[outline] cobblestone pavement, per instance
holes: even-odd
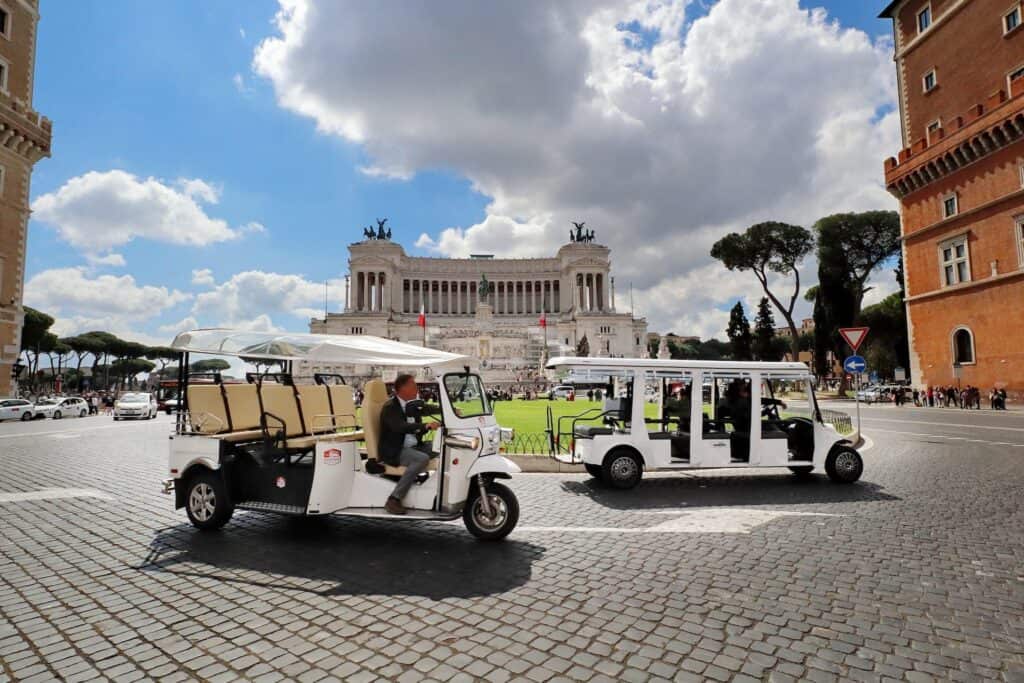
[[[168,418],[151,422],[111,424],[107,418],[0,427],[0,680],[188,679],[325,680],[649,681],[662,680],[1024,680],[1024,420],[961,442],[971,431],[878,421],[863,480],[852,487],[831,484],[821,475],[803,482],[778,473],[649,476],[634,492],[609,492],[582,475],[524,475],[512,481],[523,510],[520,527],[504,544],[476,543],[460,524],[281,518],[240,512],[221,533],[196,532],[157,489],[165,469]]]

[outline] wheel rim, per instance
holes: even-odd
[[[835,463],[835,468],[837,472],[845,477],[856,474],[859,467],[859,457],[853,453],[846,451],[838,453]]]
[[[212,487],[205,483],[200,483],[192,488],[189,499],[189,508],[195,518],[200,521],[204,522],[209,520],[214,514],[216,507],[216,498]]]
[[[472,517],[475,525],[486,531],[494,531],[501,528],[505,523],[508,518],[508,507],[504,499],[497,495],[493,494],[488,494],[487,499],[492,513],[491,517],[487,515],[483,505],[483,499],[478,496],[474,502],[472,513]]]
[[[633,479],[636,475],[638,471],[638,467],[636,462],[633,458],[626,456],[615,459],[612,463],[610,470],[613,478],[618,481],[627,481]]]

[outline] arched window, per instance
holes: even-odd
[[[975,362],[974,342],[972,332],[967,327],[962,327],[955,330],[953,334],[953,349],[954,363],[958,365],[971,364]]]

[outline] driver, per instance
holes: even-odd
[[[420,437],[427,432],[436,429],[440,426],[437,422],[423,424],[420,416],[424,414],[435,415],[440,413],[440,408],[422,403],[418,398],[418,389],[413,376],[409,374],[399,374],[394,383],[394,395],[384,404],[381,413],[380,441],[377,454],[385,464],[406,468],[386,503],[385,508],[391,514],[401,515],[406,513],[402,500],[418,477],[425,470],[431,456],[428,446],[421,444]]]

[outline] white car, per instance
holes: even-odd
[[[49,417],[53,419],[61,419],[65,417],[87,417],[89,410],[88,405],[84,399],[76,397],[70,397],[66,398],[59,398],[45,399],[35,404],[35,417]]]
[[[30,420],[34,417],[35,412],[34,405],[29,401],[22,399],[13,399],[0,399],[0,421],[5,420],[21,420],[25,421]]]
[[[574,392],[574,387],[570,385],[559,385],[550,390],[548,394],[549,399],[563,398],[567,398],[570,394]]]
[[[115,401],[113,417],[115,421],[122,419],[151,419],[156,417],[158,411],[157,402],[153,394],[144,392],[124,393]]]

